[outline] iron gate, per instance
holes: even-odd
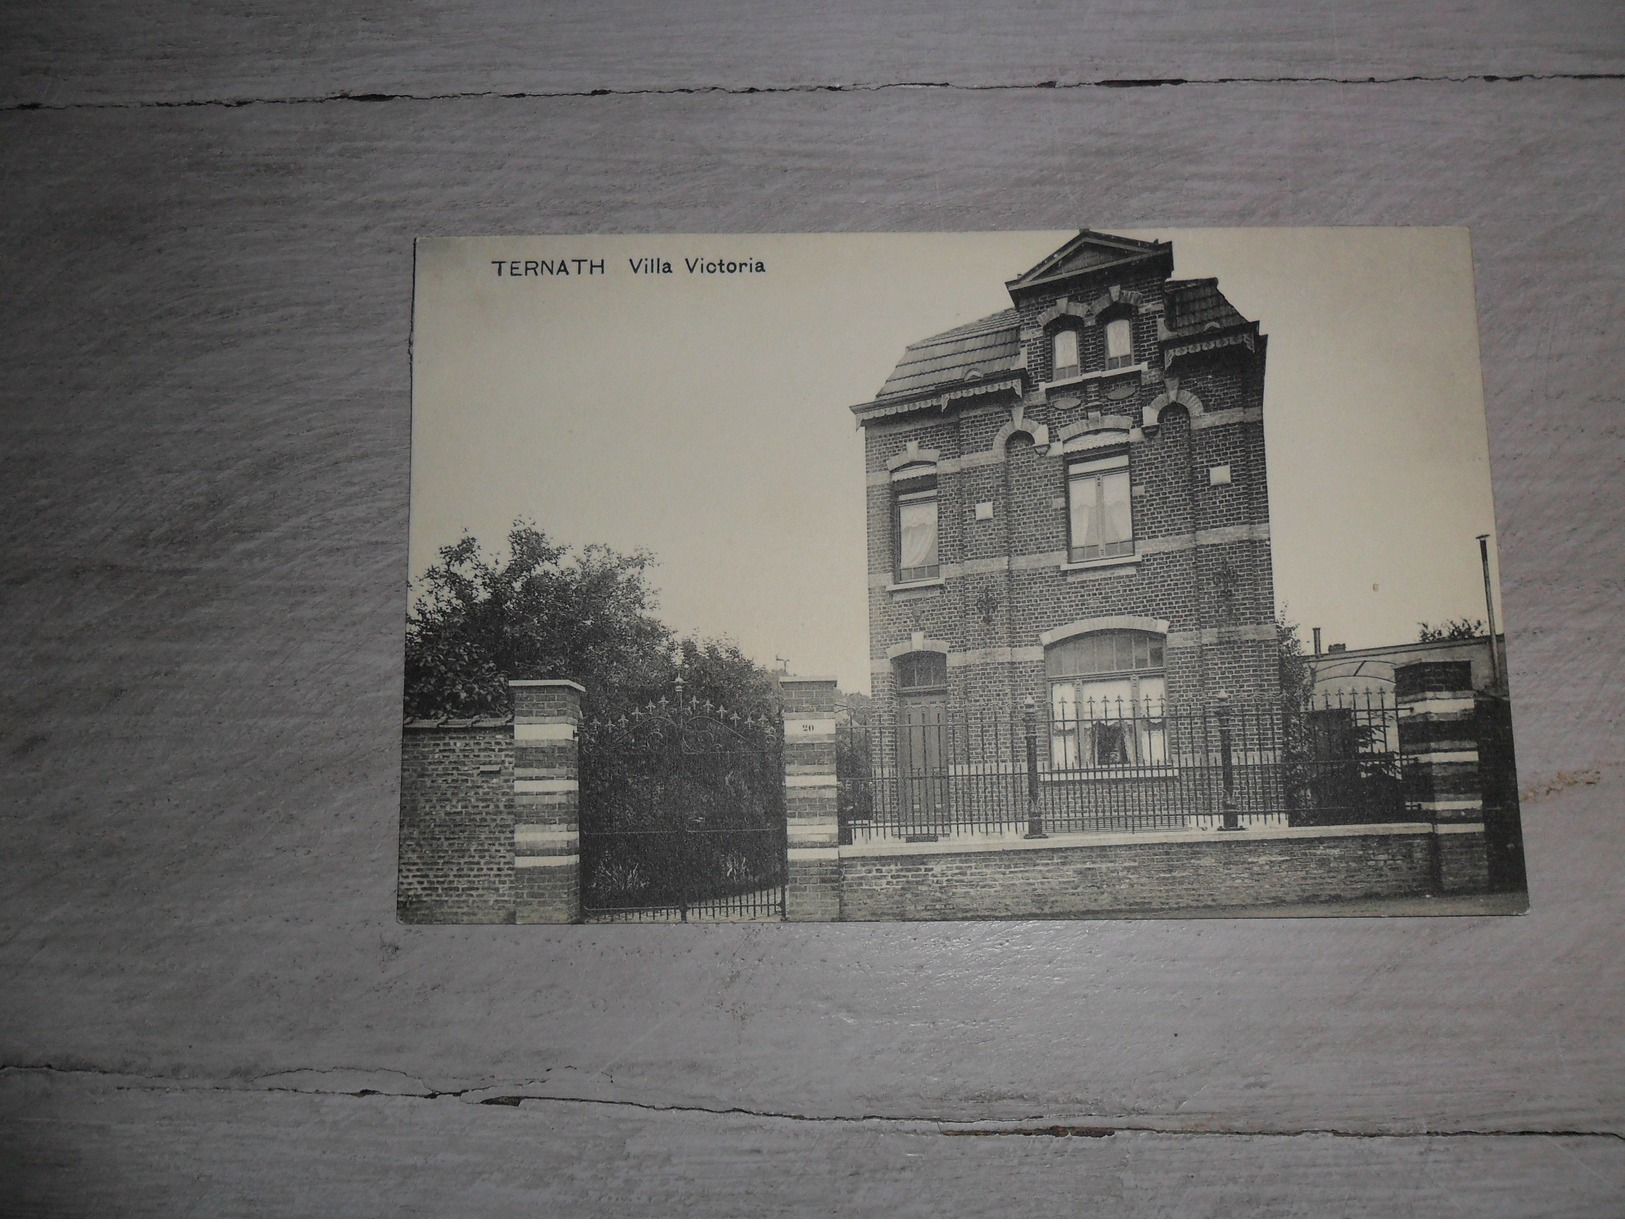
[[[680,681],[675,700],[663,699],[614,718],[586,721],[580,729],[580,829],[582,905],[584,920],[662,921],[783,919],[787,846],[780,719],[742,716],[707,702],[684,698]]]

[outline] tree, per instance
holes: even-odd
[[[622,553],[598,544],[575,550],[553,543],[544,532],[521,519],[509,530],[506,555],[485,553],[471,534],[440,550],[439,558],[415,583],[406,636],[405,715],[422,718],[504,716],[512,709],[507,680],[521,678],[566,678],[584,685],[583,712],[592,717],[671,696],[680,663],[685,667],[685,695],[725,705],[741,714],[766,715],[777,703],[773,678],[728,642],[679,638],[657,617],[657,597],[648,579],[655,559],[646,551]]]
[[[1418,641],[1426,643],[1469,640],[1484,635],[1487,629],[1483,620],[1463,617],[1450,620],[1437,626],[1424,622],[1420,623]]]
[[[1284,606],[1277,615],[1275,624],[1279,681],[1284,709],[1295,716],[1310,707],[1314,692],[1315,678],[1313,665],[1300,640],[1298,624],[1287,618]]]

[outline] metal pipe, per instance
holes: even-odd
[[[1498,693],[1502,687],[1501,670],[1497,642],[1497,632],[1493,601],[1493,589],[1491,581],[1487,534],[1476,536],[1480,547],[1481,559],[1486,605],[1493,687]]]

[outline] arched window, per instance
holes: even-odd
[[[1054,643],[1046,649],[1045,660],[1051,700],[1051,763],[1055,770],[1160,764],[1166,761],[1164,639],[1160,634],[1134,630],[1110,630],[1085,634]]]
[[[1052,355],[1052,381],[1076,377],[1080,371],[1080,364],[1078,335],[1075,330],[1067,329],[1056,332],[1053,338]]]
[[[1130,321],[1126,316],[1113,319],[1105,324],[1105,368],[1109,370],[1133,364],[1132,326]]]
[[[895,660],[894,665],[898,690],[902,693],[944,691],[947,686],[946,655],[935,651],[918,651],[903,655]]]

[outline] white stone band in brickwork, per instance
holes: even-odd
[[[550,721],[540,722],[516,720],[514,727],[514,738],[516,742],[554,742],[575,740],[577,731],[575,723],[570,721]]]
[[[541,868],[558,868],[563,867],[576,868],[579,864],[579,854],[566,854],[550,856],[516,856],[514,860],[514,869]]]
[[[1477,812],[1482,809],[1482,800],[1477,798],[1467,799],[1431,800],[1421,801],[1417,805],[1421,811],[1434,813],[1458,811],[1465,811]]]
[[[792,847],[788,849],[787,856],[790,861],[808,861],[835,860],[840,857],[840,851],[838,847],[831,846],[827,847]]]
[[[579,848],[579,833],[572,829],[568,830],[549,825],[516,825],[514,836],[515,854],[542,854],[562,852],[575,853]]]
[[[786,742],[802,742],[834,739],[836,731],[836,719],[832,716],[815,716],[787,715],[784,720],[784,734]]]
[[[515,779],[515,794],[557,794],[576,793],[579,788],[579,781],[572,779],[550,778],[552,779]]]
[[[1191,429],[1196,430],[1209,429],[1238,423],[1262,421],[1262,408],[1239,408],[1205,412],[1192,416]]]
[[[1412,754],[1412,758],[1419,763],[1428,764],[1467,763],[1478,763],[1480,753],[1475,749],[1456,751],[1451,750],[1431,751],[1419,751]]]
[[[1411,714],[1440,715],[1457,715],[1474,711],[1476,703],[1472,697],[1422,697],[1399,701],[1401,717]]]
[[[1135,540],[1137,556],[1172,553],[1193,550],[1196,546],[1220,545],[1247,541],[1268,542],[1271,538],[1270,525],[1266,522],[1212,528],[1196,533],[1186,533]],[[1070,562],[1066,551],[1051,551],[974,559],[940,565],[937,582],[968,576],[1000,573],[1010,570],[1061,569]],[[873,589],[886,589],[894,585],[894,574],[890,569],[871,571],[868,575],[868,586]],[[1132,558],[1119,558],[1126,562]]]
[[[837,774],[821,773],[797,774],[791,773],[786,776],[785,781],[786,788],[836,788],[838,784]]]
[[[797,828],[793,826],[787,831],[787,843],[791,846],[826,846],[838,844],[839,832],[836,822],[831,820],[822,825]]]

